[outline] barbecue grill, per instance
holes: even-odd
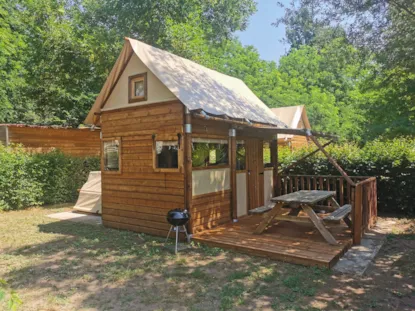
[[[175,209],[168,211],[166,219],[171,226],[167,236],[166,241],[167,242],[171,232],[174,231],[176,232],[175,250],[175,254],[177,254],[179,241],[178,239],[179,235],[179,231],[185,233],[188,243],[190,240],[190,238],[188,234],[186,228],[185,224],[186,225],[190,218],[190,213],[185,209]]]

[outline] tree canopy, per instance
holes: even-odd
[[[0,122],[51,124],[77,126],[82,123],[119,54],[125,37],[132,37],[190,59],[210,68],[241,79],[270,107],[305,105],[312,125],[317,130],[335,133],[345,139],[363,141],[379,137],[415,134],[415,7],[412,1],[406,0],[355,1],[351,0],[294,0],[290,6],[281,8],[286,14],[274,23],[286,25],[286,41],[291,48],[277,63],[263,60],[254,46],[243,46],[234,33],[247,27],[250,16],[256,11],[255,0],[141,0],[0,0]]]

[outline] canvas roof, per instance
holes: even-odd
[[[306,110],[304,105],[298,105],[296,106],[291,106],[275,108],[271,109],[274,114],[283,122],[288,125],[288,127],[293,129],[302,128],[311,129]],[[278,137],[283,138],[289,138],[293,136],[293,135],[282,134]],[[304,126],[300,126],[300,121],[302,120]]]
[[[118,79],[131,57],[134,53],[162,83],[190,110],[201,110],[209,114],[217,116],[225,116],[233,119],[246,120],[253,122],[275,125],[279,127],[287,127],[245,84],[242,80],[220,73],[178,56],[127,37],[123,49],[85,121],[86,124],[92,124],[94,119],[94,113],[99,112],[104,105]]]

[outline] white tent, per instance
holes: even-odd
[[[76,205],[74,207],[75,210],[92,213],[97,213],[101,214],[102,210],[101,199],[101,171],[92,171],[89,175],[87,182],[82,186]]]
[[[212,115],[225,116],[236,119],[274,125],[285,128],[286,126],[245,84],[242,80],[215,71],[189,60],[130,38],[126,38],[123,49],[85,121],[86,124],[93,124],[95,113],[102,110],[112,90],[132,56],[136,55],[144,64],[189,110],[196,111],[201,110]]]

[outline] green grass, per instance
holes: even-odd
[[[0,214],[0,279],[4,279],[24,303],[19,310],[31,311],[48,310],[77,310],[85,308],[101,310],[130,310],[134,309],[163,310],[186,308],[190,310],[235,310],[239,309],[258,310],[264,306],[276,310],[314,310],[310,303],[331,277],[331,272],[326,269],[310,268],[249,256],[196,244],[191,249],[181,252],[177,257],[164,247],[164,239],[126,231],[121,231],[97,226],[64,221],[60,222],[45,216],[50,213],[63,211],[63,208],[52,209],[36,209]],[[8,310],[4,299],[0,304],[0,309]],[[367,305],[373,305],[373,301],[368,301]],[[400,296],[398,291],[393,295]]]

